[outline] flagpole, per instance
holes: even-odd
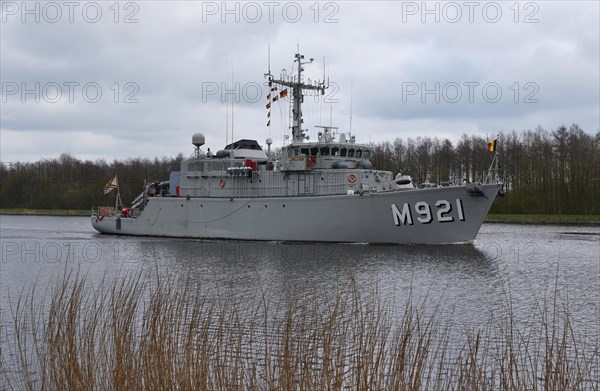
[[[495,161],[496,163],[496,153],[494,153],[493,159],[491,164],[488,170],[487,183],[490,183],[491,181],[491,175],[492,169],[494,166]]]
[[[120,192],[118,188],[117,190],[117,194],[115,206],[115,211],[118,215],[119,211],[119,205],[123,206],[122,205],[122,201],[120,196]]]
[[[496,182],[499,182],[498,168],[499,163],[499,159],[497,158],[498,154],[499,153],[495,152],[494,153],[493,159],[488,171],[488,175],[487,182],[491,184],[492,180]],[[494,177],[492,178],[492,171],[494,171]]]

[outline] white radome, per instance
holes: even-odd
[[[192,144],[197,147],[199,147],[205,144],[205,137],[203,133],[197,132],[199,133],[195,133],[192,138]]]

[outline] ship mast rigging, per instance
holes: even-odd
[[[311,57],[308,61],[304,61],[304,55],[296,52],[294,62],[298,62],[297,77],[295,80],[291,77],[278,79],[275,79],[269,71],[265,76],[269,79],[269,88],[274,84],[292,88],[292,115],[293,119],[292,126],[292,142],[300,143],[307,139],[306,129],[302,129],[303,120],[302,115],[302,104],[304,100],[304,95],[303,91],[314,91],[323,95],[327,87],[324,81],[316,81],[313,83],[303,83],[302,74],[304,70],[303,65],[310,64],[315,60]]]

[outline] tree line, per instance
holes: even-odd
[[[584,132],[577,124],[569,127],[562,126],[552,131],[541,128],[519,132],[502,132],[497,135],[497,157],[499,164],[499,175],[504,184],[505,197],[496,201],[491,210],[495,213],[583,214],[600,214],[600,130],[594,135]],[[170,171],[178,171],[184,156],[156,158],[154,160],[138,158],[108,163],[104,160],[82,161],[64,152],[58,159],[41,160],[34,163],[0,163],[0,202],[3,208],[70,209],[87,209],[92,206],[113,204],[115,195],[105,196],[101,189],[117,173],[121,196],[126,205],[142,191],[144,181],[168,180]],[[448,182],[461,184],[465,179],[474,182],[486,181],[494,154],[489,153],[486,147],[488,141],[484,137],[464,134],[455,145],[449,140],[425,137],[402,139],[375,144],[370,160],[376,168],[411,175],[415,184]]]
[[[551,132],[540,127],[534,130],[501,132],[497,135],[496,154],[499,164],[499,174],[504,186],[506,197],[493,203],[492,213],[573,214],[600,214],[600,130],[594,135],[586,133],[577,124],[568,127],[562,126]],[[448,181],[452,183],[458,183],[466,179],[472,182],[481,182],[487,180],[493,157],[486,148],[489,141],[480,136],[463,135],[455,146],[447,139],[423,137],[405,140],[399,138],[392,142],[384,142],[376,145],[372,159],[375,167],[411,175],[415,183]]]
[[[151,159],[134,158],[121,161],[115,160],[109,163],[102,159],[94,161],[82,161],[64,152],[58,159],[45,159],[32,163],[19,162],[8,164],[3,162],[0,166],[0,203],[3,208],[60,209],[89,209],[93,206],[103,206],[114,205],[114,191],[107,195],[103,194],[104,185],[117,175],[120,194],[125,205],[129,205],[134,198],[143,191],[144,181],[157,181],[168,180],[171,171],[178,171],[183,157],[182,153],[174,158],[166,157]]]

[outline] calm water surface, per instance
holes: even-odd
[[[340,286],[347,286],[349,275],[354,277],[360,290],[371,293],[375,291],[386,300],[403,305],[410,292],[418,300],[426,298],[428,302],[441,304],[442,312],[463,328],[483,326],[489,320],[490,314],[505,311],[508,299],[517,318],[525,320],[536,304],[555,294],[561,302],[569,305],[576,331],[588,344],[600,341],[600,227],[587,227],[484,224],[474,245],[406,246],[353,245],[341,244],[214,241],[101,235],[94,231],[88,217],[0,216],[0,231],[2,255],[0,266],[0,315],[5,330],[11,319],[11,309],[20,293],[35,284],[40,292],[65,271],[80,271],[91,283],[140,270],[152,278],[168,275],[200,285],[205,291],[218,293],[226,291],[243,298],[261,289],[273,298],[294,294],[296,298],[309,290],[320,292],[324,298],[333,295]]]

